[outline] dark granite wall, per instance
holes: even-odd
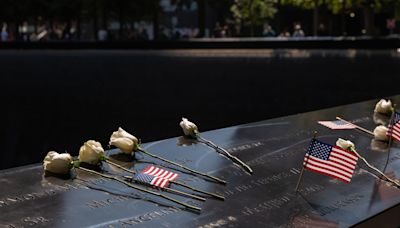
[[[48,150],[67,151],[76,156],[79,148],[84,141],[91,139],[100,140],[105,148],[110,135],[119,125],[140,138],[145,142],[180,135],[179,120],[184,116],[197,123],[202,131],[218,128],[365,100],[400,94],[400,53],[389,50],[259,50],[199,50],[9,50],[0,51],[0,92],[3,105],[1,123],[2,134],[0,140],[2,150],[1,169],[37,162],[41,161]]]

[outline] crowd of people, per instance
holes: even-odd
[[[292,35],[287,29],[282,30],[278,35],[275,31],[272,27],[272,26],[268,24],[264,25],[263,36],[264,37],[287,37],[285,38],[292,37],[304,37],[305,35],[300,23],[295,23],[294,26]]]
[[[37,41],[60,40],[70,40],[77,39],[77,26],[76,22],[67,23],[55,22],[50,26],[49,24],[45,23],[30,24],[26,21],[25,21],[18,25],[13,24],[10,26],[5,22],[2,23],[1,32],[1,41],[17,41],[15,40],[24,41]]]
[[[79,34],[77,21],[44,23],[29,24],[26,20],[16,27],[13,25],[12,29],[7,23],[2,22],[0,41],[63,41],[86,40],[109,41],[118,40],[118,41],[141,40],[152,40],[154,35],[151,25],[139,24],[141,26],[124,25],[121,31],[117,29],[112,30],[104,28],[100,28],[95,32],[91,31],[90,36],[83,37]],[[166,40],[174,40],[187,39],[199,37],[199,28],[168,28],[164,26],[160,26],[159,35],[159,39]],[[300,23],[294,23],[291,33],[287,28],[277,33],[270,24],[265,24],[263,28],[262,35],[264,37],[304,37],[305,34]],[[205,35],[205,37],[219,38],[239,36],[234,27],[230,27],[217,22],[212,30],[208,30]],[[86,32],[81,29],[80,33]],[[92,37],[89,39],[86,37]]]

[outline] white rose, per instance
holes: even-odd
[[[89,140],[83,144],[80,148],[79,155],[78,159],[82,162],[83,162],[90,164],[95,165],[99,164],[102,159],[103,161],[104,155],[104,150],[99,142],[93,140]]]
[[[381,99],[376,105],[374,111],[375,112],[386,114],[391,113],[393,110],[392,102],[389,100],[385,101],[387,100]]]
[[[198,132],[198,129],[196,125],[192,122],[188,121],[188,119],[184,118],[182,118],[182,121],[180,123],[181,128],[182,128],[185,135],[188,136],[195,137],[195,139]]]
[[[386,134],[388,130],[388,128],[382,125],[381,126],[377,126],[374,130],[373,132],[374,134],[374,138],[377,140],[384,141],[388,141],[389,139],[389,138]]]
[[[336,146],[341,147],[343,149],[351,151],[351,150],[355,149],[355,147],[354,143],[349,140],[346,140],[339,138],[336,143]]]
[[[110,138],[109,144],[115,146],[121,150],[122,152],[130,154],[132,151],[137,150],[139,146],[137,138],[124,130],[120,127],[119,127],[118,131],[113,132],[113,133]]]
[[[67,174],[70,170],[71,168],[72,158],[69,153],[64,153],[60,154],[54,151],[53,151],[48,152],[48,153],[43,161],[43,166],[45,171],[47,171],[58,174]]]

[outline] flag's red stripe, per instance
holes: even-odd
[[[400,132],[400,126],[399,126],[396,124],[393,128],[393,132],[397,132],[396,133]]]
[[[325,170],[328,172],[336,173],[339,175],[345,176],[347,178],[351,178],[353,173],[352,171],[344,170],[340,169],[342,168],[338,168],[333,165],[328,164],[324,164],[318,161],[314,161],[311,159],[307,161],[309,162],[308,163],[304,163],[304,165],[311,165],[311,166]]]
[[[391,126],[389,127],[389,131],[398,132],[400,131],[400,125],[399,124],[395,124],[397,125]]]
[[[392,137],[398,141],[400,141],[400,137],[399,136],[393,135],[394,136]]]
[[[158,172],[155,173],[154,176],[161,176],[164,171],[163,169],[159,169]]]
[[[351,179],[350,180],[342,178],[342,177],[332,174],[322,171],[319,169],[315,169],[309,166],[306,166],[305,168],[314,172],[328,176],[341,180],[347,183],[349,183]]]
[[[400,130],[398,131],[395,129],[389,129],[387,135],[392,137],[398,141],[400,141]]]
[[[350,174],[352,174],[355,168],[355,166],[349,167],[348,166],[352,164],[347,164],[347,166],[343,166],[342,164],[335,161],[330,160],[326,161],[327,160],[320,159],[316,157],[308,155],[308,160],[307,162],[305,157],[305,163],[312,161],[315,163],[319,163],[325,165],[329,167],[336,168],[344,172],[346,172]]]
[[[355,153],[351,152],[352,151],[343,150],[343,149],[336,146],[333,146],[332,151],[333,152],[339,153],[340,154],[344,156],[350,160],[350,161],[354,161],[358,160],[358,158]]]
[[[155,182],[155,186],[159,187],[164,188],[165,186],[168,182],[168,180],[163,178],[156,177],[155,179],[157,179],[156,184]]]
[[[315,167],[339,174],[347,177],[350,178],[352,177],[353,170],[346,170],[341,167],[339,167],[334,163],[331,162],[318,159],[311,156],[310,157],[306,164],[304,165],[308,166],[309,164]]]
[[[154,177],[154,174],[158,172],[159,168],[156,168],[156,167],[150,172],[148,172],[149,175],[153,175]]]
[[[400,135],[400,126],[396,124],[393,129],[393,133],[397,135]]]
[[[168,185],[169,182],[168,179],[163,179],[163,182],[161,183],[161,187],[164,188]]]
[[[172,181],[175,180],[178,176],[178,174],[174,173],[174,175],[168,180]]]
[[[353,172],[353,170],[354,170],[356,166],[351,164],[346,163],[344,164],[342,163],[344,162],[336,158],[331,156],[329,159],[332,163],[342,167],[342,169],[349,170],[347,171]]]
[[[162,180],[161,178],[155,177],[153,180],[153,185],[157,187],[161,187],[159,185]]]
[[[157,183],[158,179],[156,176],[155,179],[154,177],[150,183],[151,185],[156,186],[157,186]]]
[[[329,161],[327,161],[321,160],[317,158],[313,158],[309,157],[311,158],[308,161],[308,163],[310,163],[315,166],[317,166],[321,168],[327,169],[333,172],[340,173],[343,175],[349,176],[351,179],[352,174],[354,169],[349,169],[346,167],[340,167],[340,165],[338,165]]]
[[[347,160],[343,160],[342,157],[338,157],[337,155],[332,153],[330,156],[329,160],[330,160],[337,163],[347,167],[350,169],[354,169],[355,168],[355,164],[357,164],[347,162]]]
[[[154,166],[150,166],[148,167],[143,171],[142,172],[146,174],[149,172],[151,172],[154,168]]]
[[[400,132],[397,132],[393,131],[392,134],[393,137],[400,137]]]
[[[163,171],[165,172],[161,175],[159,176],[166,179],[167,179],[171,176],[171,172],[167,171]]]

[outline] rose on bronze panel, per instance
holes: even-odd
[[[190,172],[194,174],[199,175],[216,182],[222,184],[226,184],[226,181],[219,178],[211,175],[207,173],[198,171],[188,167],[165,158],[155,154],[151,153],[143,148],[141,146],[141,142],[134,136],[124,130],[120,126],[118,131],[113,132],[110,138],[109,144],[115,146],[120,149],[121,152],[129,154],[134,154],[137,152],[162,161],[180,168]],[[104,161],[109,162],[107,159]]]
[[[96,165],[100,166],[103,161],[120,168],[124,170],[129,170],[108,160],[108,158],[104,156],[104,151],[100,143],[93,140],[89,140],[81,147],[78,161],[73,161],[71,156],[67,153],[60,154],[54,151],[48,153],[43,161],[43,167],[46,173],[48,172],[60,175],[66,175],[71,173],[71,169],[79,170],[89,174],[93,174],[111,180],[116,181],[126,186],[145,193],[160,197],[183,206],[187,209],[193,210],[197,212],[201,211],[201,207],[194,206],[164,194],[144,188],[139,185],[135,185],[116,176],[86,168],[81,166],[81,164]],[[194,198],[200,200],[205,201],[205,198],[191,194],[161,186],[161,188],[170,192]],[[162,183],[168,184],[163,178]]]
[[[376,104],[374,111],[374,113],[379,113],[381,114],[390,116],[394,111],[394,107],[391,101],[392,100],[388,100],[382,99]]]
[[[388,148],[388,144],[389,138],[387,134],[388,132],[388,128],[382,125],[380,125],[375,128],[373,132],[374,136],[374,137],[371,141],[371,149],[375,151],[384,152],[386,152]]]
[[[71,169],[73,165],[73,160],[70,154],[66,153],[64,153],[60,154],[54,151],[50,151],[46,156],[43,161],[44,175],[45,177],[50,176],[58,177],[59,178],[64,179],[68,179],[72,178]]]
[[[254,173],[253,172],[252,168],[240,159],[237,157],[233,155],[227,150],[217,145],[213,142],[210,140],[203,138],[200,133],[196,124],[190,121],[186,118],[182,118],[182,119],[179,124],[183,131],[185,137],[190,138],[199,142],[203,143],[208,146],[214,149],[219,153],[223,154],[224,155],[233,162],[240,166],[241,167],[250,174]]]

